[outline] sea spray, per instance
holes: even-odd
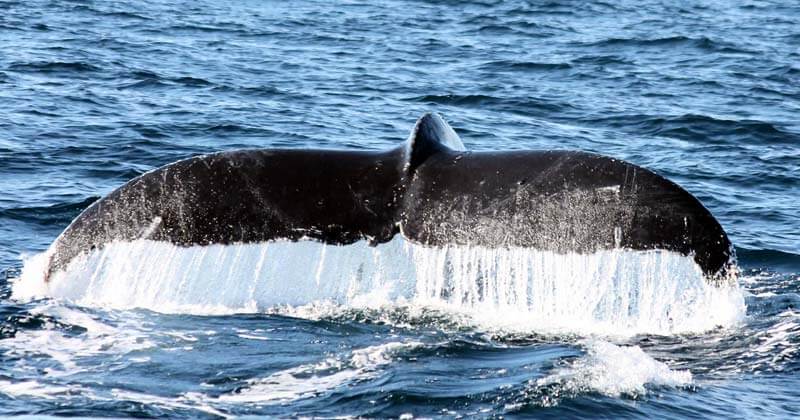
[[[362,242],[344,246],[330,245],[312,241],[276,241],[265,243],[182,247],[155,241],[116,242],[73,261],[66,270],[58,273],[45,283],[42,278],[46,256],[28,258],[20,279],[14,285],[13,296],[17,299],[45,296],[64,299],[83,305],[118,309],[145,308],[160,312],[202,314],[273,312],[276,307],[289,308],[322,303],[339,308],[412,306],[436,308],[465,317],[484,328],[545,332],[549,331],[625,335],[644,333],[666,334],[703,331],[740,322],[745,311],[743,294],[737,285],[715,286],[708,283],[692,258],[668,251],[636,251],[617,249],[587,254],[564,254],[520,248],[493,249],[473,246],[426,247],[397,238],[377,248]]]

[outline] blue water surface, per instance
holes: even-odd
[[[260,147],[382,149],[400,144],[422,112],[438,111],[455,127],[470,150],[580,149],[617,157],[651,169],[685,187],[714,213],[737,247],[748,314],[741,324],[704,333],[663,336],[640,335],[620,340],[575,335],[501,334],[463,326],[445,314],[372,313],[355,310],[308,318],[287,312],[212,316],[94,308],[49,300],[22,302],[10,299],[12,284],[3,281],[0,314],[0,415],[145,416],[223,417],[245,415],[300,416],[431,417],[800,417],[800,232],[800,6],[794,1],[472,1],[288,2],[266,1],[0,1],[0,7],[0,268],[12,278],[28,255],[43,251],[82,209],[138,174],[188,156],[222,150]],[[692,374],[689,382],[667,375],[618,392],[598,382],[620,366],[601,362],[622,359]]]

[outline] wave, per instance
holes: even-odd
[[[491,107],[498,110],[503,109],[516,114],[523,115],[533,115],[542,116],[554,113],[562,113],[568,111],[573,108],[571,104],[554,99],[546,98],[503,98],[494,96],[478,94],[461,95],[459,94],[449,94],[447,95],[426,95],[407,99],[412,101],[432,104],[471,107]]]
[[[630,114],[592,120],[587,122],[600,122],[613,128],[634,127],[638,134],[674,137],[694,141],[699,137],[703,138],[710,143],[717,139],[721,143],[729,143],[733,141],[756,141],[768,144],[796,144],[800,139],[800,135],[783,129],[772,123],[755,120],[738,120],[720,118],[699,114],[665,115]]]
[[[0,24],[0,30],[9,31],[14,31],[25,32],[26,28],[19,26],[15,26],[4,24]]]
[[[455,105],[459,106],[472,105],[497,104],[502,102],[503,99],[487,95],[474,94],[465,95],[450,94],[446,95],[426,95],[410,99],[412,100],[420,102],[447,105]]]
[[[69,202],[48,206],[29,206],[0,209],[0,217],[26,222],[38,223],[45,226],[60,225],[67,223],[73,219],[83,210],[100,197],[92,196],[78,202]]]
[[[117,86],[117,90],[134,89],[141,89],[161,87],[166,87],[170,84],[165,83],[158,79],[154,78],[146,78],[144,79],[133,82],[129,82],[123,83]]]
[[[519,30],[516,26],[522,26],[520,25],[494,24],[489,24],[478,27],[475,31],[479,34],[483,34],[495,36],[527,36],[531,37],[542,36],[533,31],[528,32],[528,31]]]
[[[390,342],[383,344],[353,350],[347,359],[333,356],[312,364],[304,365],[280,371],[263,378],[250,379],[245,386],[233,392],[220,395],[219,400],[223,402],[242,403],[285,403],[305,398],[314,397],[337,388],[346,383],[369,380],[377,369],[394,361],[392,356],[424,345],[420,342]]]
[[[186,86],[197,87],[211,86],[215,84],[207,80],[200,78],[188,76],[173,78],[172,81],[178,84]]]
[[[101,68],[85,62],[71,62],[49,61],[40,61],[36,62],[21,62],[13,63],[8,67],[8,71],[12,71],[24,73],[74,73],[97,72],[102,70]]]
[[[152,20],[152,18],[144,15],[135,13],[128,11],[112,11],[102,12],[98,11],[101,15],[113,18],[119,18],[123,20],[138,20],[143,21]]]
[[[632,59],[623,57],[623,56],[612,54],[593,54],[589,55],[586,55],[575,58],[572,62],[575,64],[610,65],[634,65],[635,63]]]
[[[154,30],[149,29],[148,32],[159,32],[157,33],[169,32],[208,33],[246,34],[250,33],[245,26],[234,22],[221,22],[217,24],[188,23],[178,24],[174,24],[168,27],[162,29]]]
[[[594,333],[625,336],[642,333],[665,334],[700,331],[740,323],[745,311],[743,293],[736,285],[710,286],[693,259],[673,252],[613,250],[587,254],[560,254],[522,248],[492,249],[471,246],[434,248],[413,244],[400,238],[373,248],[362,242],[346,246],[327,245],[310,241],[180,247],[166,243],[145,240],[113,243],[73,261],[65,271],[57,273],[46,284],[43,279],[48,253],[27,259],[19,279],[13,284],[13,298],[57,297],[82,305],[119,309],[142,308],[168,313],[216,314],[272,312],[308,318],[323,317],[359,308],[387,311],[401,307],[412,313],[430,309],[444,313],[463,324],[484,330],[556,333]]]
[[[146,375],[155,367],[163,367],[162,357],[190,362],[192,352],[208,353],[206,346],[218,339],[219,332],[210,327],[193,330],[172,330],[161,321],[156,329],[146,315],[134,313],[96,313],[51,303],[34,308],[36,314],[84,326],[79,334],[70,334],[54,327],[20,332],[16,338],[5,342],[7,356],[26,362],[23,366],[35,360],[47,360],[47,375],[0,378],[0,395],[23,399],[33,397],[97,408],[116,403],[142,404],[141,413],[156,415],[167,413],[208,414],[221,417],[236,416],[244,407],[298,404],[316,399],[333,402],[372,394],[389,379],[411,379],[429,367],[443,368],[440,374],[451,373],[459,361],[481,361],[480,366],[450,375],[451,390],[425,386],[389,387],[398,398],[419,398],[428,390],[427,398],[448,402],[463,395],[470,400],[475,393],[487,393],[479,399],[509,413],[522,413],[526,408],[558,405],[563,400],[598,394],[606,396],[639,399],[654,390],[691,387],[695,382],[690,371],[676,369],[646,353],[638,346],[621,345],[594,338],[579,340],[575,346],[551,345],[532,354],[529,347],[491,346],[484,342],[452,341],[445,337],[405,338],[393,335],[375,343],[341,346],[331,353],[314,351],[283,358],[277,353],[278,363],[261,363],[250,369],[237,365],[223,374],[217,373],[218,363],[210,362],[200,368],[197,376],[205,379],[200,387],[190,390],[149,388],[112,381],[100,385],[96,381],[97,372],[119,372],[138,380],[137,372]],[[236,328],[233,333],[236,337],[261,343],[276,337],[271,332]],[[539,359],[562,355],[551,367]],[[103,357],[102,367],[93,359]],[[453,362],[442,364],[442,359]]]
[[[572,64],[561,62],[551,63],[526,61],[504,60],[497,61],[491,61],[481,65],[481,68],[496,71],[542,71],[565,70],[572,69]]]
[[[638,346],[620,346],[600,340],[589,339],[580,343],[586,348],[586,354],[546,376],[535,381],[536,394],[551,394],[556,400],[564,397],[593,392],[612,397],[628,396],[635,399],[647,395],[647,387],[683,387],[690,386],[693,380],[692,375],[688,370],[672,370],[665,364],[654,359],[648,355]]]
[[[800,255],[794,253],[770,249],[757,249],[737,248],[736,253],[741,264],[745,267],[768,267],[773,270],[788,272],[800,272]]]
[[[17,314],[14,321],[20,328],[12,334],[14,338],[3,341],[3,352],[7,360],[25,360],[25,369],[38,362],[46,361],[45,375],[31,375],[21,374],[15,377],[0,376],[0,397],[6,396],[16,399],[24,399],[34,397],[65,402],[74,402],[82,407],[100,405],[104,407],[116,403],[146,404],[154,408],[142,407],[143,412],[152,416],[163,415],[165,410],[198,411],[219,417],[227,417],[224,413],[213,408],[196,394],[183,395],[167,397],[115,387],[105,390],[93,381],[88,383],[78,378],[87,373],[87,361],[100,355],[114,355],[113,360],[103,366],[103,372],[121,371],[150,361],[149,353],[164,343],[159,335],[144,326],[135,313],[127,313],[118,317],[113,314],[98,314],[49,302],[37,302],[36,306],[29,309],[29,313]],[[176,341],[185,337],[176,332],[164,332],[165,336],[174,333]]]
[[[190,76],[172,77],[165,77],[149,71],[144,70],[134,70],[129,73],[129,77],[135,81],[128,81],[117,86],[117,89],[144,88],[166,87],[179,86],[199,88],[215,87],[214,83],[208,80],[202,78]]]
[[[727,53],[754,54],[754,52],[736,46],[736,45],[726,42],[712,39],[704,36],[698,37],[690,37],[679,35],[673,36],[646,39],[638,38],[610,38],[590,43],[583,45],[591,47],[646,47],[684,46],[705,51]]]

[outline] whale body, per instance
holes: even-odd
[[[726,233],[709,211],[688,191],[647,169],[610,157],[578,151],[515,151],[467,152],[457,134],[438,114],[428,113],[418,120],[408,140],[395,148],[383,151],[309,150],[237,150],[193,157],[164,166],[135,178],[85,209],[52,244],[45,279],[68,266],[73,259],[113,242],[143,239],[168,242],[180,246],[266,242],[274,240],[311,240],[342,245],[364,240],[377,247],[398,235],[423,246],[475,245],[493,248],[522,247],[565,253],[590,253],[608,249],[667,250],[691,256],[708,278],[720,278],[730,274],[735,255]]]

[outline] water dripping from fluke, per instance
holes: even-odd
[[[201,315],[268,312],[315,318],[355,309],[430,308],[448,314],[478,329],[628,336],[641,333],[668,334],[705,331],[734,325],[742,321],[745,311],[743,292],[735,285],[711,285],[691,257],[668,251],[637,251],[617,249],[586,254],[564,254],[520,248],[490,248],[475,246],[428,247],[397,238],[376,248],[363,241],[341,246],[311,241],[273,241],[265,243],[182,247],[157,241],[116,242],[72,261],[69,266],[46,282],[41,280],[47,253],[29,258],[13,289],[13,298],[55,297],[86,306],[120,309],[143,308],[164,313],[184,313]]]

